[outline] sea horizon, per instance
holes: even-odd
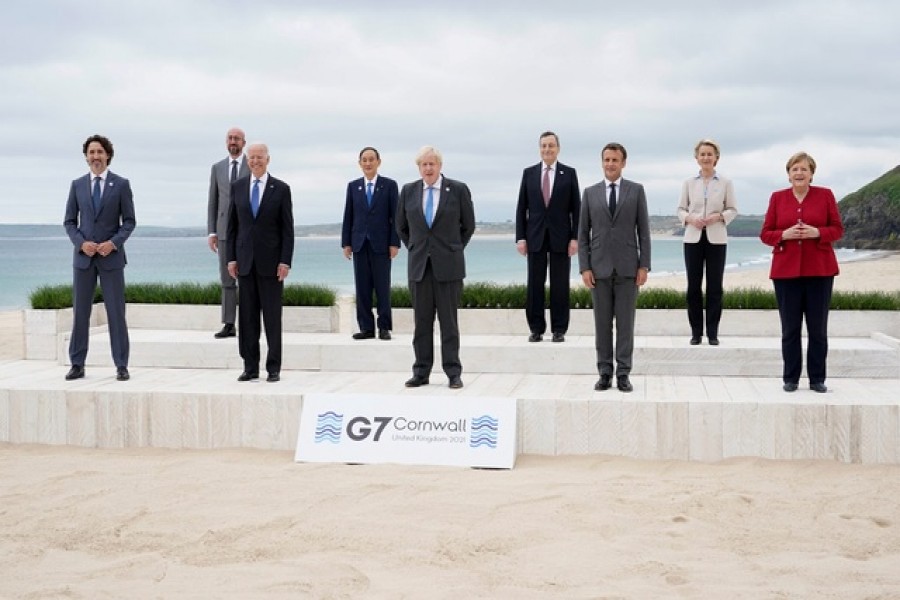
[[[0,309],[19,309],[29,307],[29,295],[36,288],[47,285],[70,285],[72,276],[72,245],[61,226],[1,224],[0,229],[0,250],[7,259],[0,266]],[[217,257],[208,249],[205,229],[195,227],[193,235],[184,235],[186,228],[170,228],[159,227],[138,236],[137,230],[124,246],[128,263],[125,272],[126,283],[218,283]],[[304,283],[326,285],[341,294],[352,294],[354,289],[352,263],[343,257],[338,232],[297,236],[292,270],[287,283]],[[473,238],[466,250],[467,283],[490,282],[501,284],[524,284],[526,277],[526,259],[517,253],[512,232],[483,232]],[[680,236],[652,235],[650,278],[684,273],[683,244]],[[764,269],[769,263],[772,250],[756,238],[733,237],[729,240],[726,270]],[[406,284],[406,252],[404,248],[392,264],[392,285]],[[841,260],[858,260],[872,253],[866,251],[838,250]],[[575,285],[580,284],[577,261],[574,257],[570,277]],[[173,235],[160,235],[168,231]]]

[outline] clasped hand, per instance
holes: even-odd
[[[108,240],[99,244],[92,241],[86,241],[82,243],[81,248],[82,253],[89,257],[92,257],[98,253],[101,257],[105,257],[112,253],[116,248],[114,244]]]
[[[782,234],[782,239],[787,240],[815,239],[820,237],[820,233],[819,229],[801,222],[798,223],[789,228],[785,229]]]

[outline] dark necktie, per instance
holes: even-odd
[[[616,196],[616,186],[615,182],[610,184],[609,205],[610,215],[614,216],[616,208],[617,201]]]
[[[373,195],[373,183],[368,181],[366,191],[367,202],[370,207],[371,207]]]
[[[258,213],[260,201],[259,184],[259,179],[255,179],[251,193],[251,208],[254,219],[256,218]]]
[[[237,179],[237,175],[238,171],[237,162],[236,160],[232,160],[232,164],[230,177],[230,181],[233,182]]]
[[[433,192],[433,187],[429,185],[428,192],[425,207],[425,217],[426,223],[430,229],[431,228],[433,220],[434,201]]]
[[[551,193],[551,189],[549,175],[550,167],[545,166],[543,174],[542,183],[542,194],[545,206],[546,208],[549,204]]]
[[[95,215],[99,212],[101,201],[101,177],[97,176],[94,179],[94,184],[92,192],[92,202],[95,214]]]

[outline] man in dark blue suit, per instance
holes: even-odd
[[[119,381],[128,380],[129,338],[125,316],[124,269],[126,262],[124,244],[136,226],[133,198],[129,181],[107,170],[115,152],[109,138],[94,134],[83,143],[83,151],[91,172],[72,182],[65,211],[64,227],[74,247],[73,264],[73,326],[69,347],[71,367],[66,376],[67,381],[82,378],[89,344],[89,322],[98,276],[106,310],[112,355]]]
[[[238,280],[238,337],[240,354],[244,362],[244,369],[237,381],[251,381],[259,378],[260,346],[260,313],[263,318],[268,348],[266,366],[268,382],[279,382],[282,359],[282,301],[284,282],[290,270],[294,246],[294,230],[291,191],[287,184],[268,174],[269,154],[266,144],[257,143],[249,146],[247,151],[250,176],[237,179],[231,186],[231,204],[226,247],[229,274]]]
[[[377,326],[379,339],[391,340],[392,321],[390,297],[391,275],[391,262],[398,254],[400,242],[395,226],[395,216],[398,198],[398,186],[395,181],[377,174],[381,161],[379,152],[373,147],[366,147],[359,153],[359,161],[364,177],[350,182],[347,188],[342,230],[342,244],[344,256],[353,261],[356,296],[356,315],[360,331],[352,336],[357,340],[374,338],[376,322],[372,312],[373,291],[377,300]]]
[[[527,284],[526,317],[531,332],[529,342],[540,342],[546,330],[545,309],[545,284],[549,265],[550,285],[550,309],[552,342],[564,342],[569,323],[569,289],[571,257],[578,253],[578,224],[580,209],[580,193],[576,170],[556,161],[560,148],[557,135],[547,130],[539,138],[541,162],[524,170],[520,187],[516,215],[516,236],[518,252],[527,258]]]

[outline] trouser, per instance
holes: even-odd
[[[709,338],[714,339],[718,338],[718,329],[722,311],[723,279],[727,248],[725,244],[711,244],[704,229],[698,243],[684,243],[684,254],[687,278],[687,292],[686,296],[688,317],[693,337],[702,337],[704,332],[703,303],[703,291],[702,286],[705,266],[706,284],[706,331]]]
[[[807,360],[807,373],[811,384],[824,383],[826,378],[826,362],[828,349],[827,328],[828,314],[833,286],[833,276],[826,277],[805,277],[773,280],[782,328],[783,381],[787,383],[798,383],[802,372],[802,325],[805,318],[808,337]]]

